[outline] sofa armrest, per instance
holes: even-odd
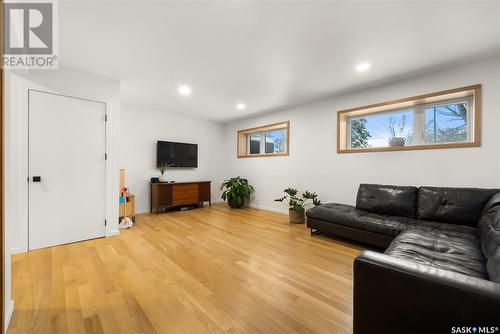
[[[354,260],[354,296],[353,329],[354,334],[375,333],[450,333],[454,327],[500,327],[500,285],[489,281],[468,276],[371,251],[364,251]]]

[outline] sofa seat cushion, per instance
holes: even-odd
[[[403,231],[411,229],[419,229],[427,231],[438,231],[452,237],[459,236],[473,240],[477,240],[476,232],[474,228],[464,226],[426,221],[403,217],[372,213],[367,211],[357,209],[353,206],[334,203],[328,203],[312,208],[307,211],[307,217],[320,220],[331,223],[350,227],[387,235],[394,237]]]
[[[466,233],[462,236],[457,234],[450,236],[436,229],[427,231],[421,230],[408,230],[398,235],[384,253],[399,258],[432,266],[439,268],[479,278],[487,279],[486,262],[481,250],[480,242],[478,238],[471,238],[471,234]]]
[[[404,229],[401,222],[396,219],[386,219],[386,215],[371,213],[363,210],[359,210],[352,206],[334,203],[328,203],[312,208],[307,211],[307,217],[324,221],[331,223],[369,231],[388,235],[395,236]]]

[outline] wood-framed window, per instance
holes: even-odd
[[[481,85],[474,85],[465,87],[375,104],[361,107],[338,111],[337,116],[337,153],[344,153],[392,151],[472,147],[479,147],[481,143],[481,120],[480,116],[481,106]]]
[[[285,120],[284,122],[276,123],[247,129],[239,130],[237,134],[237,154],[238,158],[258,157],[286,156],[289,155],[289,137],[290,122]]]

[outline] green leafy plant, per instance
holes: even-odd
[[[168,167],[169,167],[167,163],[161,163],[158,168],[162,176],[163,176],[166,171],[167,171]]]
[[[288,206],[290,210],[297,211],[303,211],[307,205],[311,205],[317,206],[321,204],[321,201],[317,197],[319,196],[315,193],[312,193],[308,191],[303,192],[301,196],[298,196],[299,190],[292,188],[285,188],[284,191],[286,195],[282,197],[274,200],[277,202],[280,202]]]
[[[244,203],[244,201],[250,199],[251,193],[254,189],[247,181],[249,180],[239,177],[229,179],[224,181],[221,185],[220,189],[223,190],[222,197],[223,200],[228,202],[232,207],[241,207]]]

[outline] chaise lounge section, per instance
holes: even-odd
[[[362,184],[359,188],[355,207],[347,205],[331,203],[313,208],[307,212],[307,226],[313,230],[318,230],[385,249],[384,253],[369,251],[362,252],[354,261],[354,333],[411,333],[452,332],[452,327],[461,326],[500,326],[500,194],[498,189],[415,187]]]

